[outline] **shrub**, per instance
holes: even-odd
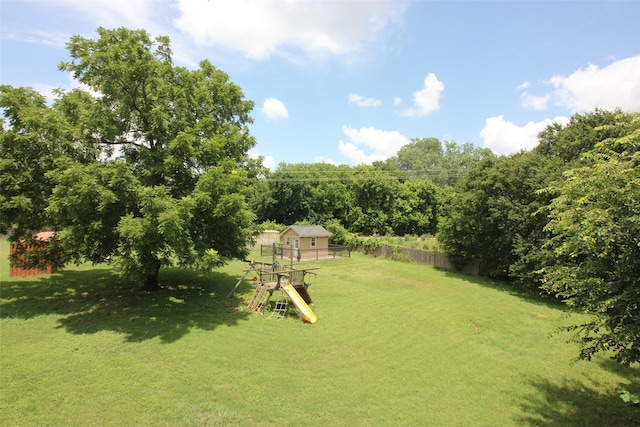
[[[288,226],[272,221],[268,220],[256,225],[255,228],[258,233],[263,231],[270,230],[275,230],[280,232],[284,231],[287,227]]]
[[[358,244],[358,238],[356,234],[348,231],[337,219],[332,219],[325,224],[325,228],[331,233],[330,239],[332,244],[348,246],[352,249],[356,248]]]

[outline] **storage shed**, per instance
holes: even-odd
[[[280,240],[283,246],[283,258],[291,258],[299,260],[313,260],[329,258],[329,238],[331,233],[322,226],[318,225],[294,225],[289,227],[280,234]]]
[[[56,233],[51,231],[36,233],[32,245],[28,245],[23,241],[10,243],[10,255],[13,257],[20,257],[23,261],[30,252],[36,254],[40,251],[47,251],[47,244],[52,240],[56,238]],[[10,261],[10,277],[17,277],[47,274],[51,274],[56,272],[56,267],[44,262],[40,262],[32,268],[25,268],[15,265],[13,261]]]

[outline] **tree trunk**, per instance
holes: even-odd
[[[160,261],[156,261],[156,268],[154,272],[147,272],[145,278],[145,282],[142,289],[146,291],[156,291],[160,289],[158,278],[159,271],[160,267]]]

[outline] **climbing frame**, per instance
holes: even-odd
[[[277,261],[270,264],[253,261],[246,261],[250,264],[242,277],[236,284],[227,297],[232,295],[242,282],[248,280],[247,277],[253,272],[254,291],[248,303],[248,308],[254,312],[262,314],[267,308],[271,308],[272,314],[283,318],[288,307],[290,295],[281,291],[283,287],[290,284],[304,302],[303,305],[312,304],[312,301],[307,289],[310,284],[305,280],[308,274],[317,274],[312,271],[318,268],[300,269],[285,266],[281,267]],[[275,291],[277,294],[277,299],[272,308],[269,304]]]

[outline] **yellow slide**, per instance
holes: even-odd
[[[304,321],[312,324],[317,321],[317,315],[311,310],[307,304],[291,284],[287,284],[282,286],[282,287],[289,297],[295,306],[300,312]]]

